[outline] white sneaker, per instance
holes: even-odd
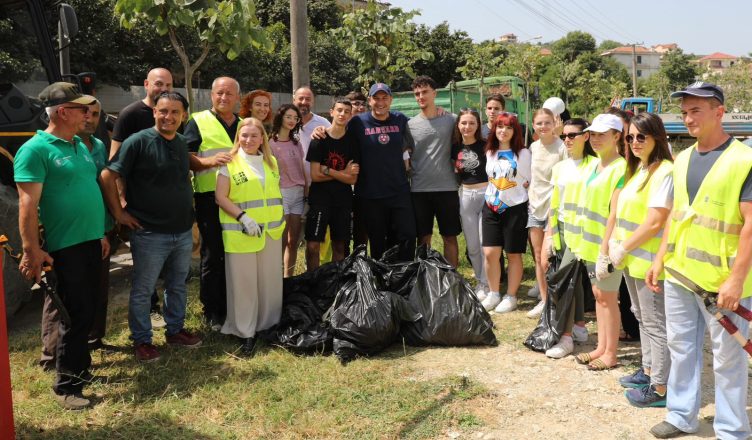
[[[486,311],[491,311],[501,302],[501,298],[499,292],[489,292],[486,297],[482,302],[482,304]]]
[[[505,295],[502,300],[494,310],[497,313],[505,313],[513,311],[517,308],[517,300],[516,296]]]
[[[585,326],[573,325],[572,335],[574,342],[587,342],[589,336],[587,328]]]
[[[546,356],[551,358],[558,359],[565,357],[573,352],[574,344],[571,336],[562,336],[559,342],[545,352]]]
[[[528,290],[527,295],[528,297],[533,298],[540,298],[540,292],[539,287],[536,282],[536,284]]]
[[[487,296],[487,287],[481,284],[478,284],[475,291],[475,295],[479,301],[483,301]]]
[[[545,301],[542,300],[537,303],[535,307],[529,311],[528,311],[526,315],[528,318],[535,319],[539,318],[545,308]]]
[[[166,323],[162,315],[158,312],[151,312],[150,314],[150,318],[152,326],[152,328],[157,329],[166,327]]]

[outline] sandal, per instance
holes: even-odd
[[[574,357],[577,363],[582,365],[589,364],[589,363],[594,360],[592,359],[589,353],[580,353]]]
[[[606,365],[601,359],[595,359],[587,366],[588,370],[593,371],[604,371],[609,370],[615,368],[619,365],[618,363],[611,366]]]

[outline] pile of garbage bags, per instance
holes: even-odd
[[[395,260],[396,250],[388,251],[379,261],[366,256],[365,247],[359,247],[343,261],[324,265],[316,270],[283,280],[283,313],[278,325],[259,335],[268,342],[298,353],[308,354],[333,352],[344,364],[360,356],[369,356],[377,353],[399,340],[413,346],[439,345],[448,346],[483,345],[497,345],[492,320],[475,296],[473,290],[460,274],[436,251],[422,247],[418,250],[416,259],[409,262],[399,262]]]

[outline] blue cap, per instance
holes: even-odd
[[[383,83],[376,83],[371,86],[371,87],[369,91],[369,96],[373,96],[377,93],[380,92],[384,92],[391,97],[392,93],[390,87]]]
[[[672,98],[687,96],[693,96],[703,98],[716,98],[722,105],[724,102],[724,95],[721,88],[714,84],[699,81],[690,85],[679,91],[674,92],[669,96]]]

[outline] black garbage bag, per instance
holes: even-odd
[[[282,311],[279,323],[275,326],[259,333],[259,337],[268,342],[301,354],[318,353],[326,353],[332,350],[332,332],[328,322],[323,319],[323,315],[332,305],[337,294],[342,287],[355,281],[354,261],[365,256],[365,247],[359,247],[346,260],[326,264],[313,271],[283,279],[283,300]]]
[[[417,267],[408,297],[410,304],[422,316],[418,321],[404,323],[401,332],[407,343],[414,346],[436,345],[453,346],[480,345],[497,345],[497,340],[493,332],[493,323],[490,316],[478,300],[469,284],[436,250],[421,248],[418,253]]]
[[[408,297],[417,278],[418,269],[420,264],[419,257],[412,262],[398,261],[399,247],[395,246],[385,252],[380,260],[369,260],[373,272],[376,277],[377,284],[380,290],[384,290],[393,292],[405,298]],[[426,246],[420,246],[417,251],[418,255],[425,254]]]
[[[420,314],[416,313],[405,299],[391,292],[376,290],[374,277],[369,264],[365,258],[357,258],[354,263],[354,268],[357,274],[355,281],[349,282],[341,288],[327,317],[334,335],[333,345],[334,353],[344,364],[361,355],[372,355],[384,349],[394,342],[399,334],[400,326],[403,321],[414,321],[420,318]]]
[[[580,261],[573,259],[566,264],[561,265],[561,260],[556,256],[551,256],[549,271],[547,275],[548,287],[545,308],[536,327],[523,343],[533,351],[544,352],[556,344],[563,333],[570,310],[573,306],[576,289],[583,290],[583,281],[584,267]]]

